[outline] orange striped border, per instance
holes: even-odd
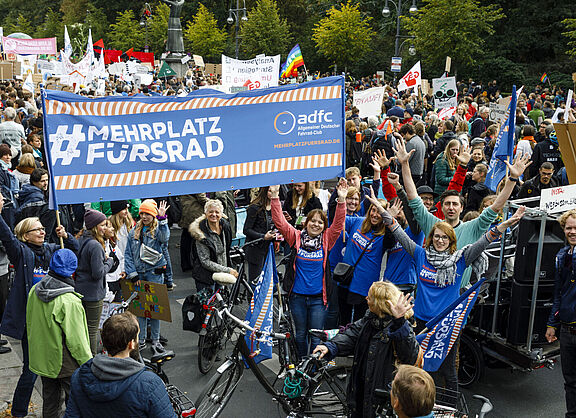
[[[143,103],[133,99],[124,98],[123,100],[107,101],[96,99],[88,99],[82,102],[65,102],[57,100],[46,100],[45,104],[47,115],[53,115],[64,114],[74,116],[117,116],[152,113],[159,112],[214,108],[228,106],[236,106],[256,104],[305,101],[325,99],[340,99],[342,92],[341,86],[332,86],[310,87],[269,93],[261,96],[247,97],[237,97],[229,99],[217,97],[192,98],[182,102]]]
[[[109,174],[90,174],[63,176],[55,176],[55,184],[56,190],[69,190],[143,185],[196,180],[224,179],[304,169],[323,168],[338,166],[342,165],[342,154],[338,153],[290,157],[233,164],[194,170],[152,170],[136,172]]]

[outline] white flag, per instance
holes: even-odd
[[[90,64],[93,65],[94,55],[94,51],[92,37],[91,28],[89,28],[89,31],[87,43],[87,47],[85,57],[91,56],[92,57],[89,61]]]
[[[571,106],[573,95],[573,90],[570,89],[568,93],[567,98],[565,105],[564,116],[564,123],[568,123],[568,119],[569,113]]]
[[[397,88],[398,92],[412,88],[416,88],[422,84],[421,71],[421,66],[419,60],[411,69],[408,73],[399,80]]]
[[[23,89],[28,91],[34,95],[34,84],[31,73],[28,73],[28,75],[22,86]]]
[[[67,30],[67,26],[65,26],[64,39],[64,50],[63,54],[69,59],[72,54],[73,50],[71,45],[69,35]]]

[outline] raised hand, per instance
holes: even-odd
[[[403,139],[400,139],[396,141],[396,146],[394,147],[394,151],[397,159],[400,164],[406,164],[408,163],[410,158],[415,151],[415,149],[413,149],[409,152],[406,151],[405,142]]]
[[[396,200],[387,210],[390,215],[395,218],[401,212],[403,208],[402,203],[400,199],[396,199]]]
[[[463,147],[465,146],[461,147],[460,152],[456,157],[460,164],[466,166],[469,162],[471,158],[471,152],[470,154],[471,147],[469,146]]]
[[[338,199],[340,202],[344,202],[346,198],[348,190],[348,184],[346,180],[342,178],[341,178],[338,183],[337,188]]]
[[[166,204],[168,203],[165,201],[161,201],[158,208],[158,216],[160,217],[164,217],[166,214],[167,209],[171,206]]]
[[[505,160],[505,162],[509,170],[509,176],[515,178],[519,178],[523,174],[525,170],[532,162],[528,155],[522,155],[522,151],[518,151],[517,155],[512,164]]]
[[[412,309],[412,296],[409,294],[401,294],[396,303],[397,304],[393,304],[393,302],[388,300],[387,302],[389,306],[391,314],[394,318],[400,318],[404,317],[406,313]]]
[[[395,157],[388,159],[385,152],[383,150],[379,149],[374,154],[372,158],[373,164],[371,164],[372,168],[374,164],[378,164],[381,169],[386,169],[384,168],[390,167],[389,166],[395,158]]]
[[[271,198],[278,198],[279,196],[280,185],[272,185],[268,187],[271,194]]]
[[[388,173],[387,176],[388,182],[397,190],[399,190],[401,188],[400,181],[400,176],[396,173]]]

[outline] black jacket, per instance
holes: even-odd
[[[364,317],[352,324],[343,332],[338,334],[325,344],[330,351],[331,356],[345,356],[354,355],[352,370],[347,391],[347,400],[352,417],[374,417],[374,393],[376,389],[388,389],[388,385],[392,382],[395,368],[395,362],[412,365],[417,363],[419,351],[419,345],[410,324],[403,318],[393,320],[390,316],[379,318],[369,310]]]
[[[477,183],[472,185],[468,191],[467,202],[464,213],[471,211],[478,211],[481,203],[484,198],[489,195],[494,193],[483,183]]]
[[[521,187],[517,197],[519,199],[527,198],[531,197],[540,196],[542,188],[543,189],[551,188],[559,186],[558,185],[557,181],[553,176],[550,181],[547,185],[540,183],[540,174],[537,174],[536,176],[526,181]]]
[[[292,202],[293,190],[290,190],[287,194],[286,198],[283,205],[283,211],[286,211],[293,218],[289,222],[294,226],[297,219],[296,213],[296,209],[292,208]],[[322,209],[322,205],[319,199],[314,194],[307,202],[303,209],[303,216],[305,217],[311,210],[316,209]]]
[[[557,143],[554,143],[548,138],[535,145],[532,156],[532,163],[530,168],[532,177],[536,175],[541,166],[545,162],[551,162],[554,166],[554,171],[558,171],[564,165],[560,151]]]

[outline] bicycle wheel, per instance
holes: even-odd
[[[223,321],[215,314],[213,312],[206,325],[206,333],[199,336],[198,343],[198,365],[199,369],[202,374],[207,374],[212,368],[222,344],[221,340],[225,334],[224,330]]]
[[[348,378],[350,374],[350,368],[342,366],[335,366],[324,370],[320,379],[317,384],[309,388],[307,392],[308,404],[306,414],[319,415],[328,415],[332,417],[346,417],[348,412],[346,397]]]
[[[197,411],[195,417],[198,418],[216,417],[222,412],[237,386],[243,372],[243,364],[238,358],[236,362],[230,361],[230,365],[224,371],[216,373],[211,379],[197,399],[196,404]]]
[[[458,376],[459,386],[466,388],[471,386],[481,378],[484,370],[484,356],[479,343],[467,335],[462,335],[459,346],[459,361]]]

